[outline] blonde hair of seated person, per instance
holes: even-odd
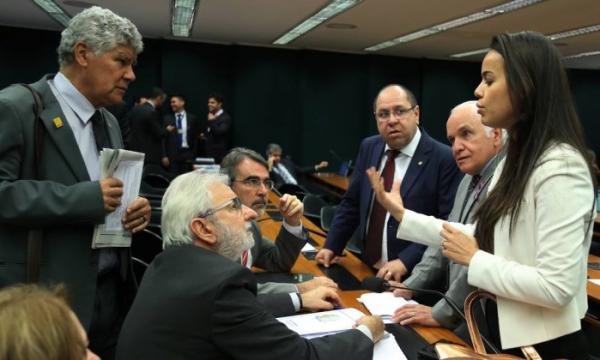
[[[98,360],[97,356],[87,349],[87,339],[84,331],[79,321],[66,302],[66,292],[63,286],[59,285],[52,289],[47,289],[34,285],[17,285],[0,290],[0,359],[15,360],[83,360]]]

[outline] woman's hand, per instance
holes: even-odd
[[[477,242],[475,238],[467,235],[458,230],[447,223],[444,223],[442,231],[440,233],[443,239],[441,243],[442,253],[451,260],[459,264],[467,266],[469,265],[471,260],[475,253],[479,250]]]
[[[373,166],[365,171],[366,172],[377,200],[398,222],[401,222],[405,210],[400,193],[400,189],[401,185],[400,181],[395,181],[393,184],[390,192],[385,191],[383,180]]]

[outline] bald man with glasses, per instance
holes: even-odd
[[[251,250],[243,253],[240,260],[241,265],[248,268],[258,267],[268,272],[289,272],[293,266],[308,238],[301,221],[303,214],[303,204],[296,196],[284,194],[277,205],[283,219],[282,225],[275,242],[262,236],[261,230],[256,222],[252,222],[252,232],[255,242]],[[273,189],[274,183],[269,177],[268,163],[261,155],[252,150],[238,147],[231,150],[225,157],[221,163],[221,167],[230,179],[232,189],[239,198],[242,204],[254,210],[261,218],[266,208],[268,192]],[[325,277],[318,277],[312,280],[296,284],[267,282],[258,284],[258,294],[263,296],[258,299],[264,302],[271,311],[281,315],[293,313],[301,309],[318,310],[324,310],[333,308],[332,304],[324,300],[330,289],[337,289],[336,283]]]

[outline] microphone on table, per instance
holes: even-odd
[[[361,283],[362,288],[374,292],[382,292],[391,289],[409,290],[414,292],[439,296],[444,299],[453,310],[458,313],[465,322],[466,323],[467,321],[463,311],[460,308],[453,300],[440,291],[428,289],[416,288],[412,288],[404,286],[400,286],[392,285],[385,279],[372,276],[372,277],[365,277]],[[483,341],[494,353],[501,353],[494,344],[482,335],[480,334]]]

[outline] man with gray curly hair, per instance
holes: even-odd
[[[120,207],[124,184],[117,178],[100,179],[99,151],[103,148],[122,148],[123,144],[117,120],[103,107],[121,102],[125,92],[135,77],[132,67],[143,48],[141,35],[131,21],[100,7],[91,7],[76,15],[62,33],[58,49],[59,73],[47,75],[32,85],[14,85],[0,91],[0,197],[5,202],[0,209],[0,264],[0,287],[22,282],[65,283],[70,294],[74,311],[90,334],[90,347],[104,359],[113,359],[116,342],[122,321],[135,294],[135,281],[132,275],[129,248],[91,249],[95,226],[104,222],[105,216]],[[146,199],[138,198],[127,205],[127,212],[122,221],[124,228],[135,233],[144,229],[148,222],[151,207]]]

